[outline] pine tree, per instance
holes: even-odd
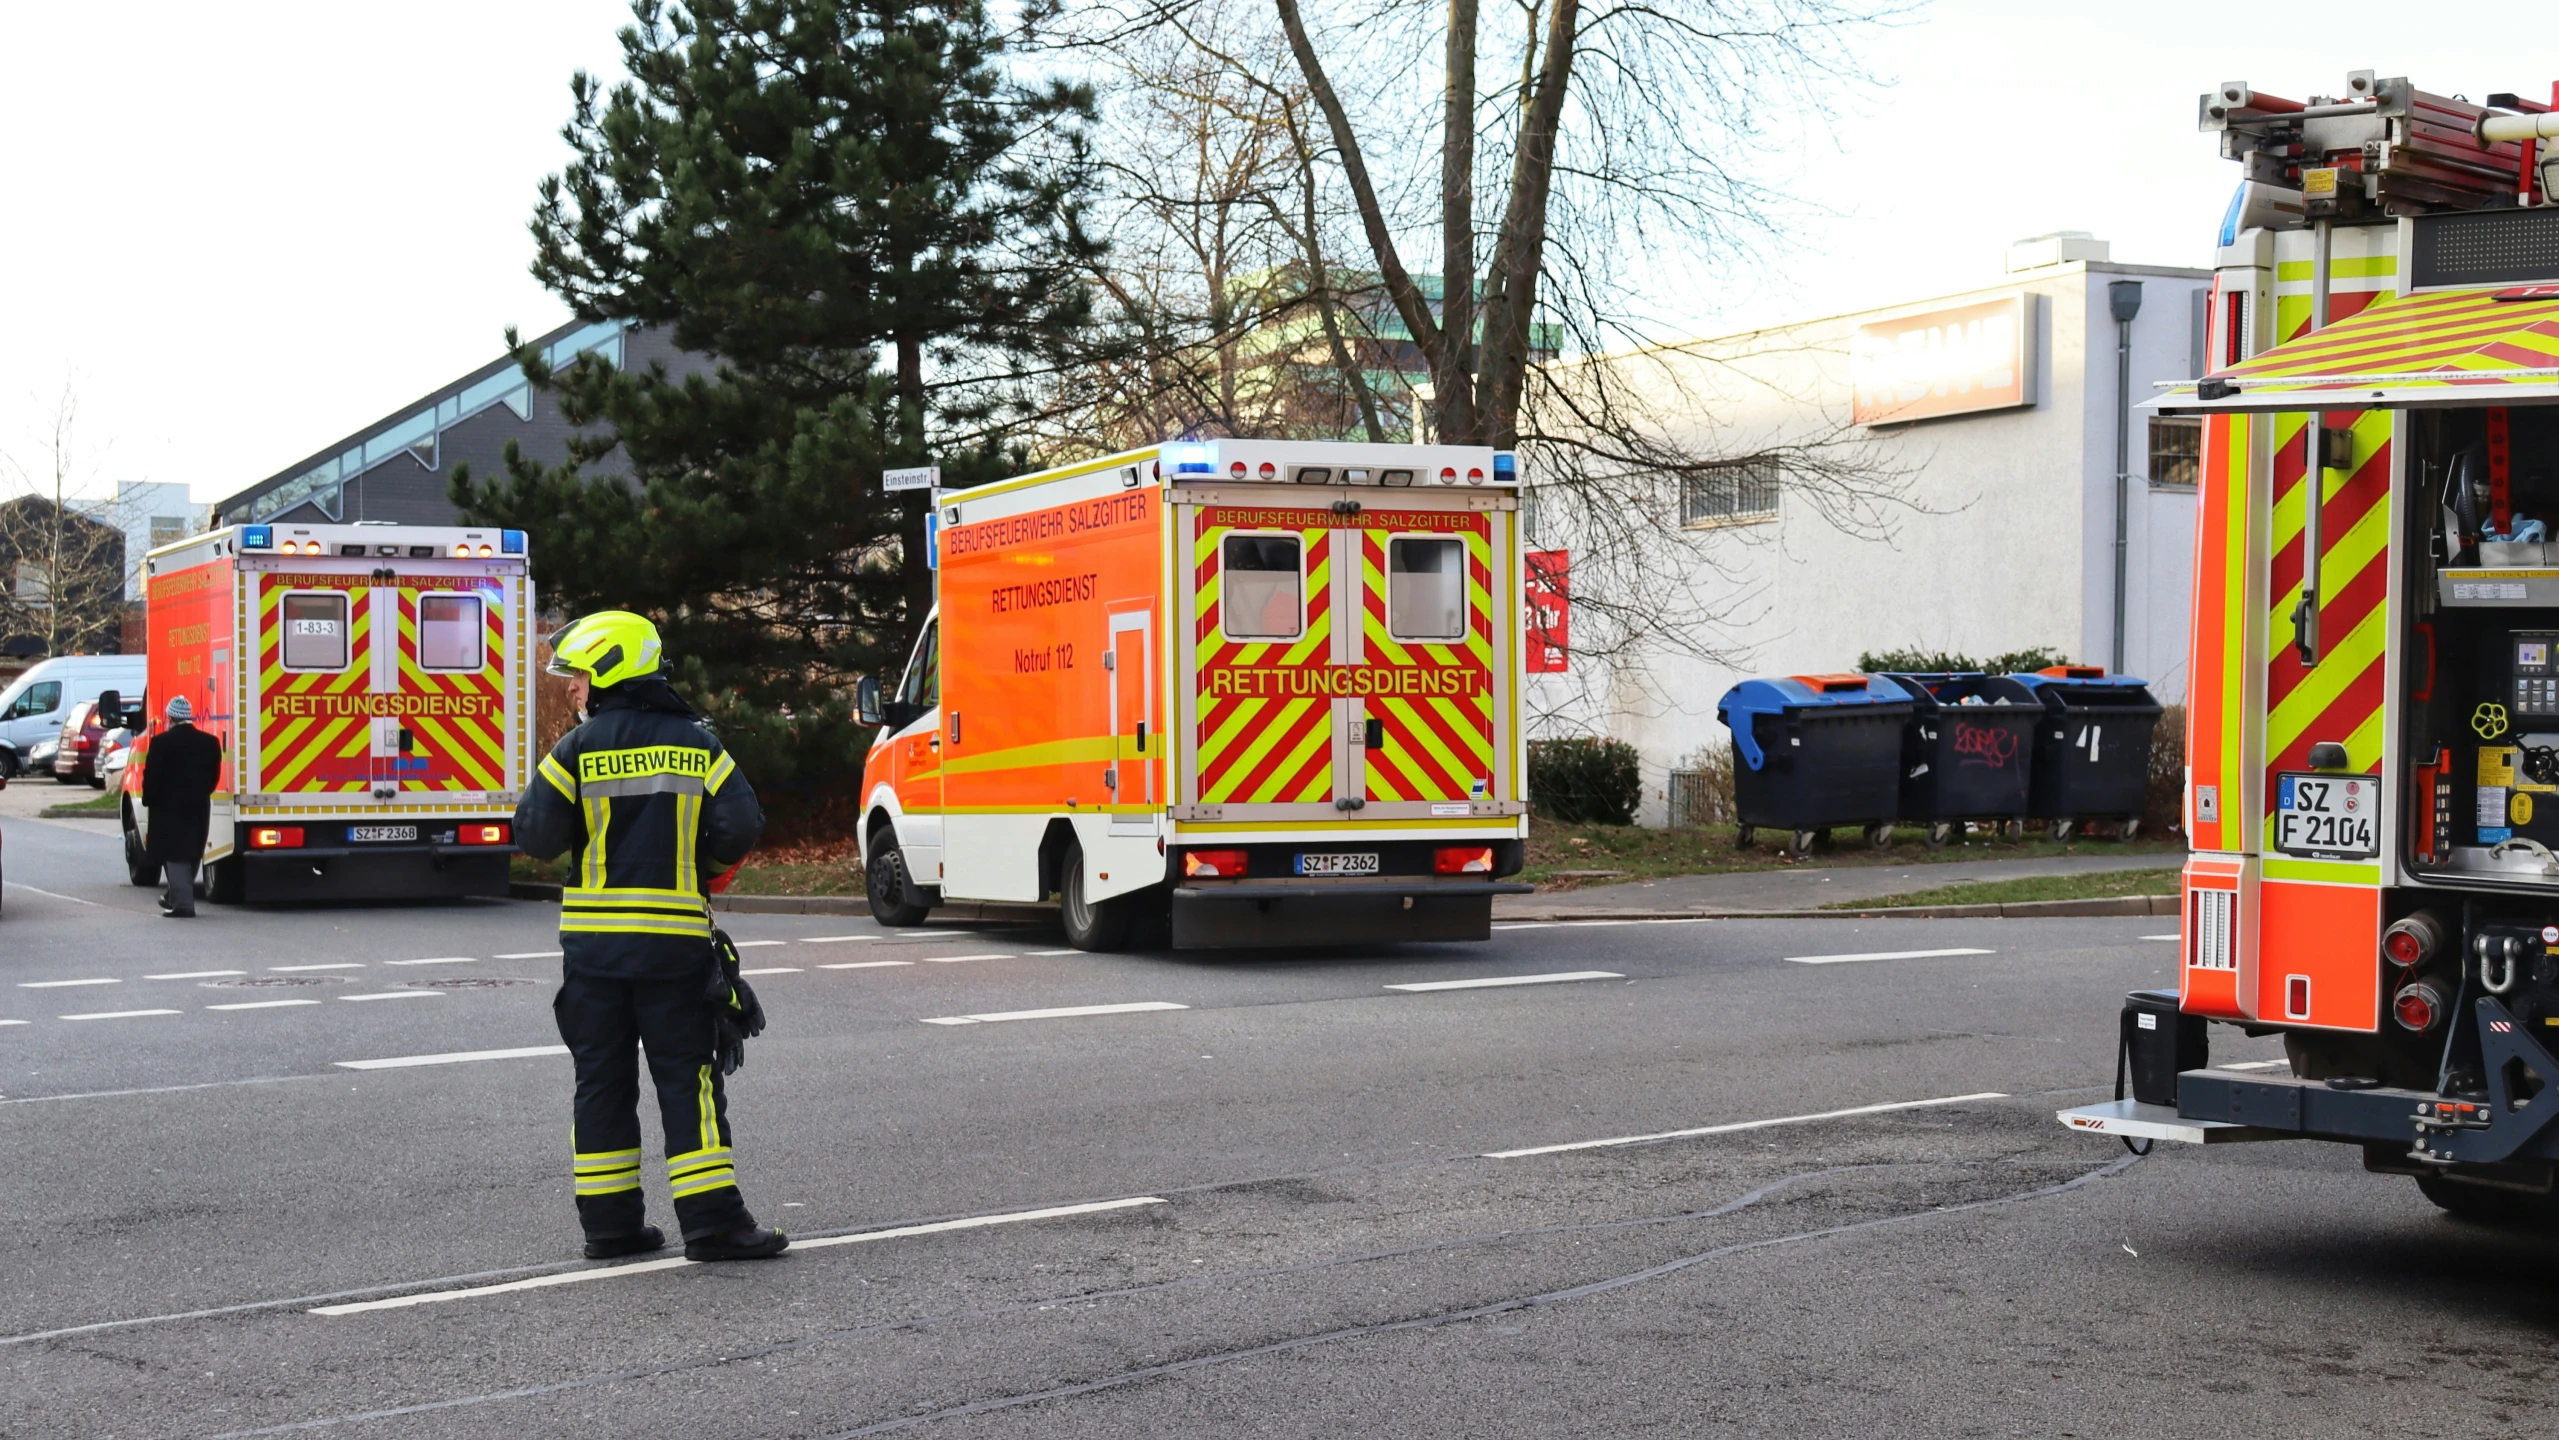
[[[612,606],[652,615],[701,702],[780,779],[824,780],[853,752],[840,691],[849,675],[899,664],[931,593],[922,545],[927,496],[881,492],[883,468],[938,462],[947,486],[995,478],[1020,458],[1006,439],[1011,379],[1050,360],[1085,323],[1090,302],[1074,275],[1094,254],[1079,222],[1091,171],[1081,143],[1091,95],[1062,83],[1035,92],[1008,81],[999,37],[978,0],[634,0],[634,22],[619,32],[629,79],[606,92],[583,71],[572,80],[571,165],[544,181],[533,220],[534,274],[583,318],[661,327],[702,366],[617,369],[589,356],[556,371],[509,330],[519,363],[588,434],[572,440],[565,464],[542,466],[509,449],[506,475],[484,482],[457,471],[452,498],[475,521],[529,530],[545,602],[570,613]],[[587,473],[618,447],[631,475],[623,481]]]

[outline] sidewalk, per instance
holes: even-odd
[[[2185,862],[2183,853],[2108,852],[2092,841],[2092,853],[2037,859],[1930,862],[1823,869],[1814,867],[1669,878],[1539,894],[1498,897],[1494,903],[1495,920],[1587,920],[1795,913],[1841,902],[1854,902],[1966,883],[2147,868],[2176,869]]]

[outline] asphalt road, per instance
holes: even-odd
[[[746,1198],[804,1243],[766,1264],[594,1266],[578,1260],[566,1160],[568,1067],[551,1028],[551,911],[516,902],[156,916],[149,893],[125,887],[104,826],[7,821],[0,1022],[0,1278],[0,1434],[17,1435],[679,1436],[2458,1435],[2545,1433],[2553,1243],[2439,1217],[2405,1180],[2363,1175],[2355,1152],[2283,1143],[2129,1156],[2054,1123],[2053,1109],[2104,1094],[2120,993],[2169,978],[2162,920],[1732,921],[1517,926],[1482,944],[1343,954],[1082,956],[1038,929],[934,927],[900,934],[833,917],[733,916],[772,1020],[732,1091]],[[1605,977],[1447,990],[1390,986],[1587,972]],[[2216,1030],[2216,1062],[2263,1061],[2273,1047]],[[368,1069],[349,1063],[513,1049],[542,1053]],[[1144,1005],[1110,1013],[994,1019],[1027,1011]],[[1550,1150],[1711,1126],[1715,1133]]]

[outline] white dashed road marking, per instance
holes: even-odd
[[[788,942],[777,940],[751,940],[731,942],[739,949],[779,946]]]
[[[2183,938],[2177,934],[2162,934],[2160,935],[2144,935],[2136,938],[2144,941],[2175,942]]]
[[[1801,1115],[1747,1121],[1664,1132],[1567,1143],[1487,1153],[1483,1158],[1518,1158],[1589,1149],[1623,1146],[1797,1124],[1829,1119],[2006,1098],[2005,1092],[1983,1092],[1913,1101],[1884,1103]]]
[[[906,960],[876,960],[872,961],[827,963],[815,967],[824,970],[840,970],[910,966],[916,962]]]
[[[961,1016],[929,1018],[921,1022],[940,1025],[963,1025],[1039,1019],[1068,1018],[1148,1012],[1186,1010],[1187,1006],[1170,1002],[1133,1002],[1129,1003],[965,1015]]]
[[[875,940],[884,937],[877,935],[829,935],[823,936],[800,937],[800,943],[820,944]]]
[[[388,965],[399,966],[438,965],[464,963],[478,963],[477,957],[439,957],[383,962]]]
[[[569,1054],[565,1045],[541,1046],[396,1057],[333,1063],[341,1068],[367,1070],[415,1067]]]
[[[561,957],[564,952],[557,950],[536,952],[522,952],[507,954],[500,954],[492,957],[501,960],[520,960]]]
[[[1788,963],[1809,964],[1814,965],[1889,960],[1987,955],[1997,953],[1993,950],[1977,948],[1949,948],[1895,952],[1880,952],[1783,957]]]
[[[95,902],[43,889],[33,886],[12,881],[0,883],[10,888],[20,889],[35,894],[95,908],[104,908]]]
[[[1057,950],[1036,950],[1023,953],[1029,956],[1040,957],[1045,957],[1075,955],[1082,952],[1072,949],[1059,949]]]
[[[271,972],[278,973],[337,970],[356,968],[365,968],[361,962],[334,962],[324,963],[269,967]]]
[[[802,973],[802,967],[766,967],[764,968],[742,969],[738,972],[742,975],[767,975],[789,973]]]
[[[20,988],[59,988],[115,984],[121,982],[114,978],[92,978],[43,982],[20,982]]]
[[[97,1012],[63,1015],[57,1018],[68,1021],[78,1021],[174,1015],[181,1013],[173,1009],[144,1009],[110,1012]]]
[[[1490,977],[1473,979],[1395,984],[1383,987],[1392,991],[1421,992],[1559,983],[1605,979],[1624,979],[1624,975],[1614,972],[1584,971],[1521,976]]]
[[[429,990],[408,990],[404,991],[390,991],[338,996],[341,1001],[355,1002],[411,998],[443,998],[445,992]]]
[[[332,1317],[401,1308],[669,1270],[704,1263],[678,1257],[571,1271],[490,1285],[318,1307],[307,1313]],[[1000,1214],[793,1241],[794,1251],[865,1243],[1165,1204],[1161,1197],[1145,1196]]]
[[[181,980],[240,976],[248,973],[241,970],[209,970],[196,972],[179,972],[147,975],[143,978],[154,980]]]
[[[7,1026],[24,1025],[32,1023],[23,1019],[0,1019],[0,1026]]]
[[[959,963],[992,959],[1009,958],[1010,952],[989,953],[945,956],[923,957],[927,963]]]
[[[203,1008],[213,1011],[235,1011],[319,1005],[320,1001],[312,999],[285,999],[255,1002],[245,1002],[211,1005]]]

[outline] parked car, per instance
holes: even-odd
[[[99,783],[97,765],[108,726],[96,699],[76,702],[66,716],[57,739],[52,768],[54,780],[61,784]]]
[[[37,663],[0,690],[0,772],[49,774],[54,743],[72,704],[95,699],[106,689],[140,695],[146,684],[146,659],[142,656],[90,655],[57,657]]]
[[[103,737],[101,752],[96,766],[97,775],[93,783],[97,788],[120,792],[122,778],[130,760],[135,730],[128,724],[108,730]]]

